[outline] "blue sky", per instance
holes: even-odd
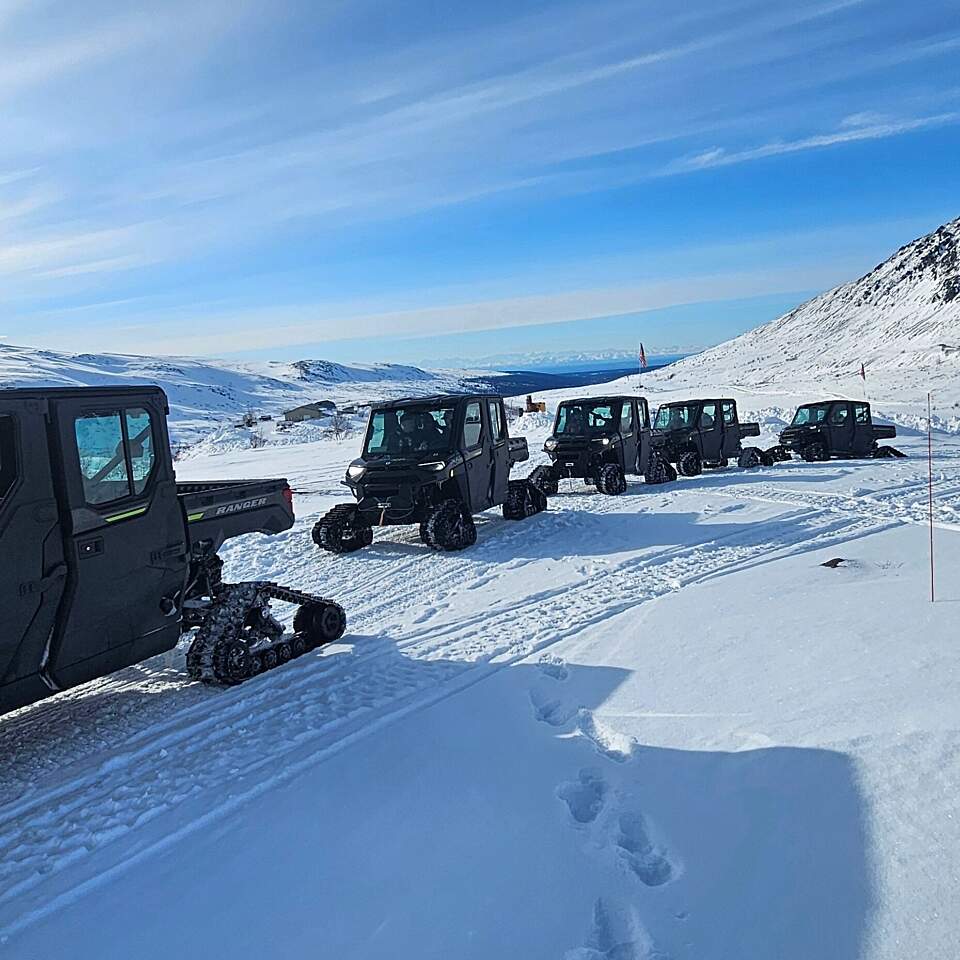
[[[0,0],[0,333],[7,342],[61,349],[213,355],[448,361],[548,349],[610,351],[643,339],[649,351],[714,343],[774,316],[813,293],[859,275],[905,242],[960,214],[960,24],[955,3],[889,0],[624,2],[349,3],[167,0],[164,4]]]

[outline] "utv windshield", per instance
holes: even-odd
[[[699,419],[699,403],[691,404],[672,404],[661,406],[658,411],[654,424],[654,429],[666,431],[681,429],[696,429]]]
[[[373,411],[368,428],[363,451],[364,457],[371,458],[391,455],[398,456],[427,453],[436,454],[449,452],[452,448],[455,406],[444,406],[420,405],[400,408]]]
[[[583,403],[562,404],[559,409],[555,434],[559,436],[581,436],[592,433],[606,432],[617,428],[620,412],[620,404],[601,403],[595,404]]]
[[[825,421],[830,408],[830,403],[823,403],[804,406],[798,408],[792,421],[791,426],[798,426],[819,424]]]

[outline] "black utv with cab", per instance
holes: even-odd
[[[866,402],[837,399],[802,405],[798,408],[790,425],[781,432],[779,439],[783,459],[789,459],[794,452],[809,462],[825,461],[834,458],[876,458],[905,457],[902,452],[891,446],[879,446],[877,440],[891,439],[896,436],[896,426],[873,423],[870,404]]]
[[[509,478],[512,466],[530,459],[526,439],[509,437],[503,397],[492,394],[457,394],[396,400],[372,406],[361,455],[349,465],[345,481],[357,502],[337,505],[315,524],[312,535],[317,546],[339,555],[371,545],[374,527],[418,523],[421,540],[432,549],[447,551],[464,549],[477,541],[473,515],[499,505],[506,519],[521,520],[547,508],[546,496],[527,480]]]
[[[760,425],[756,423],[740,423],[736,401],[729,399],[699,399],[673,402],[660,406],[653,424],[653,445],[664,459],[676,465],[679,474],[690,477],[700,474],[704,468],[726,467],[730,459],[736,458],[740,467],[753,468],[762,465],[772,465],[776,457],[754,446],[742,447],[742,438],[760,435]]]
[[[345,614],[337,603],[264,581],[224,584],[217,550],[227,539],[253,532],[277,533],[293,526],[292,493],[285,479],[177,484],[168,441],[166,396],[157,387],[0,389],[0,600],[4,614],[0,645],[0,712],[6,712],[174,648],[185,632],[195,631],[187,656],[188,673],[201,681],[234,684],[344,634]],[[271,599],[298,605],[291,636],[269,612]]]
[[[648,405],[645,398],[632,396],[609,396],[564,400],[558,407],[553,430],[543,446],[552,463],[535,468],[528,479],[547,495],[556,495],[561,479],[574,478],[595,486],[599,493],[618,496],[627,490],[626,475],[643,476],[648,483],[658,484],[677,479],[676,471],[653,449]]]

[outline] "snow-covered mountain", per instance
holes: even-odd
[[[924,390],[945,387],[960,375],[960,217],[905,246],[861,278],[821,294],[774,321],[669,368],[658,377],[679,382],[725,384],[758,387],[817,382],[828,392],[854,388],[862,362],[866,370],[867,384],[882,383],[886,389]]]
[[[319,360],[304,360],[292,362],[230,363],[181,357],[146,357],[104,354],[74,354],[4,345],[0,347],[0,387],[157,384],[167,392],[171,408],[171,428],[178,440],[193,440],[214,426],[250,410],[274,414],[296,405],[322,399],[342,403],[462,389],[470,371],[429,371],[417,367],[391,364],[345,365]]]

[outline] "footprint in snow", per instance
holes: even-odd
[[[564,783],[557,787],[556,795],[566,803],[571,816],[577,823],[588,824],[596,820],[604,805],[604,800],[609,787],[598,772],[590,769],[584,769],[579,772],[577,780]]]
[[[621,857],[628,868],[647,886],[660,886],[670,881],[674,875],[674,868],[668,858],[651,841],[645,819],[641,814],[635,812],[621,813],[616,844]]]
[[[538,665],[541,672],[546,676],[558,681],[563,681],[567,679],[569,675],[564,659],[556,657],[549,657],[545,656],[539,661]]]
[[[599,754],[607,759],[617,763],[623,763],[629,760],[634,746],[633,739],[598,722],[590,710],[583,708],[577,712],[577,728],[580,734],[590,740]]]
[[[564,960],[668,960],[668,956],[657,949],[651,937],[644,927],[635,908],[631,906],[622,906],[601,897],[594,904],[592,928],[584,947],[566,952]]]
[[[577,709],[565,704],[559,699],[544,695],[536,690],[531,690],[529,695],[535,718],[538,722],[546,723],[551,726],[558,727],[568,723],[577,712]]]

